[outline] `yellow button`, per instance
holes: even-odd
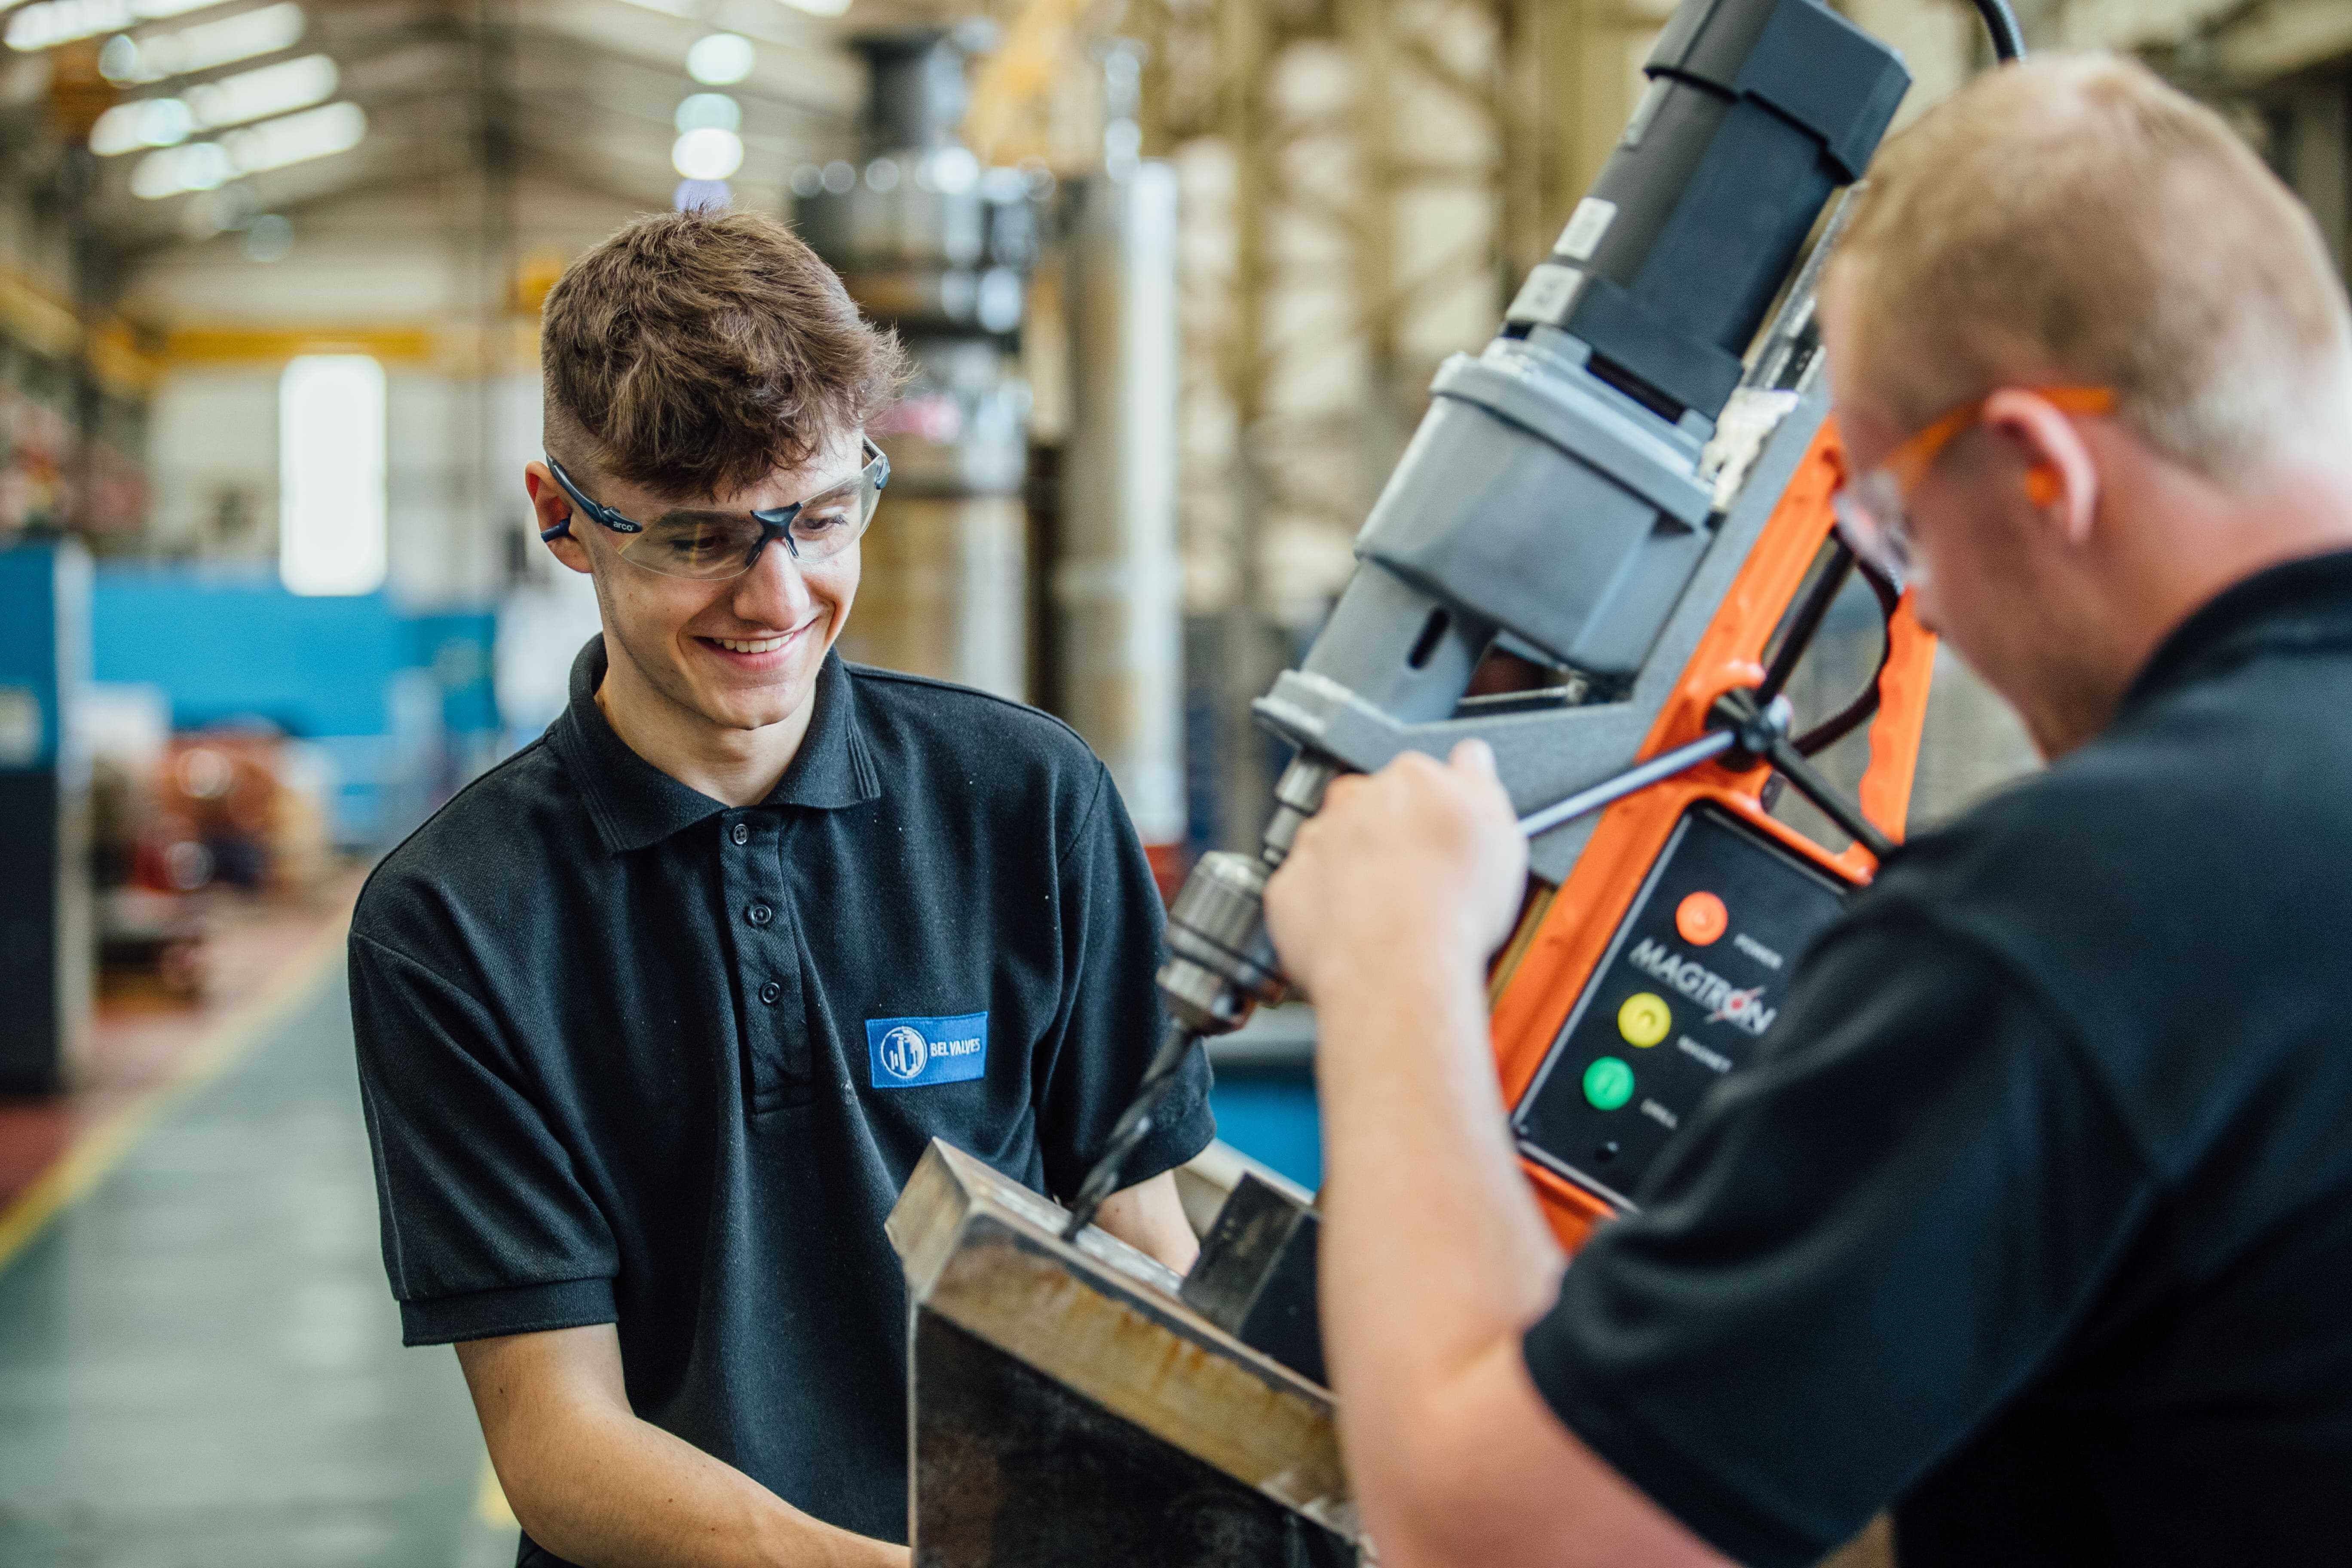
[[[1622,1037],[1633,1046],[1646,1048],[1659,1044],[1670,1031],[1673,1020],[1670,1007],[1663,998],[1654,994],[1643,992],[1631,996],[1622,1005],[1617,1016],[1618,1027]]]

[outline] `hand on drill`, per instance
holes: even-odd
[[[1345,775],[1329,784],[1320,811],[1301,828],[1290,854],[1266,886],[1265,913],[1286,974],[1312,998],[1441,964],[1480,967],[1507,936],[1524,898],[1528,847],[1486,744],[1470,740],[1457,746],[1447,763],[1411,752],[1373,775]]]

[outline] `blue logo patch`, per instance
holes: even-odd
[[[988,1013],[984,1012],[944,1017],[902,1017],[866,1020],[871,1080],[874,1089],[898,1089],[971,1080],[984,1077],[987,1047]]]

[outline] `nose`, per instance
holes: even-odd
[[[740,618],[779,630],[796,626],[804,620],[816,601],[795,559],[782,541],[772,541],[759,554],[751,570],[737,579],[732,608]]]

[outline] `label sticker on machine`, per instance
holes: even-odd
[[[1850,886],[1721,812],[1700,806],[1684,816],[1512,1119],[1523,1153],[1623,1209],[1656,1156],[1715,1084],[1752,1059],[1756,1043],[1779,1017],[1794,960],[1838,914]]]
[[[1589,261],[1614,221],[1619,210],[1617,204],[1597,197],[1589,196],[1580,201],[1554,247],[1556,252],[1576,261]]]

